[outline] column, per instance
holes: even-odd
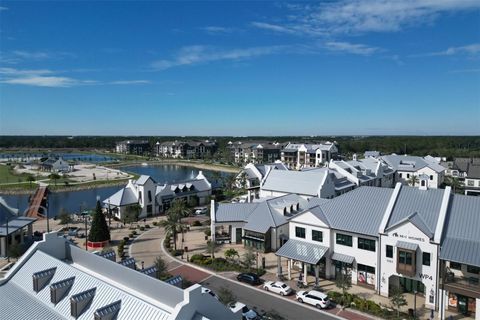
[[[476,298],[476,307],[475,320],[480,320],[480,299],[478,298]]]
[[[281,276],[282,274],[281,258],[280,256],[277,256],[277,277]]]
[[[4,256],[8,255],[6,253],[6,237],[2,237],[0,240],[0,256],[6,257]]]
[[[288,276],[288,280],[291,280],[291,270],[292,260],[290,259],[288,259],[287,264]]]
[[[319,264],[315,265],[315,285],[318,285],[319,283],[319,265],[317,265]]]
[[[248,190],[248,203],[252,202],[251,194],[251,190]]]
[[[307,276],[307,265],[306,263],[302,263],[303,267],[303,273],[304,273],[303,277],[303,281],[305,285],[308,285]]]
[[[330,258],[326,258],[325,265],[325,275],[326,279],[330,279],[331,277],[332,261]]]

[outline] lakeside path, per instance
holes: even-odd
[[[129,166],[140,165],[143,163],[154,166],[169,165],[176,165],[180,166],[191,167],[199,169],[224,172],[231,173],[239,173],[242,168],[223,164],[206,163],[198,161],[179,160],[171,159],[167,159],[163,160],[144,161],[124,162],[120,162],[120,163],[105,165],[112,168]]]

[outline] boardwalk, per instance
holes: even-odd
[[[30,203],[28,210],[26,214],[27,217],[41,218],[45,218],[44,211],[43,213],[43,208],[45,208],[46,198],[48,195],[48,188],[45,186],[40,186],[36,191],[33,197],[31,198]]]

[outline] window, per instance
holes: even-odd
[[[403,251],[399,250],[398,253],[399,257],[398,258],[399,263],[402,264],[412,265],[412,263],[413,257],[412,252]]]
[[[461,270],[461,264],[459,263],[454,262],[450,262],[450,268],[453,269],[457,270]]]
[[[478,267],[467,265],[467,271],[468,273],[479,274],[480,272],[480,268]]]
[[[421,186],[424,187],[426,186],[426,184],[425,180],[422,180],[421,182]]]
[[[430,179],[432,182],[433,178],[433,175],[430,175]]]
[[[361,249],[375,252],[376,251],[375,246],[375,240],[366,239],[362,238],[358,238],[358,248]]]
[[[312,230],[312,239],[313,241],[317,241],[322,242],[323,240],[323,233],[320,231],[316,230]]]
[[[399,178],[402,178],[402,173],[399,173]]]
[[[150,203],[152,200],[152,195],[150,189],[148,192],[148,197]]]
[[[352,247],[352,236],[337,233],[336,236],[336,243],[340,245],[343,245]]]
[[[410,174],[407,174],[407,178],[410,178]]]
[[[297,238],[305,238],[305,228],[299,227],[295,227],[295,234]]]
[[[386,245],[386,257],[389,258],[393,258],[393,246],[390,245]]]
[[[423,252],[422,260],[422,264],[426,266],[430,266],[430,253],[426,252]]]
[[[474,184],[474,180],[467,180],[467,184],[468,186],[472,186],[473,188]]]
[[[357,269],[358,271],[362,271],[370,273],[375,274],[375,268],[370,266],[359,264],[357,264]]]

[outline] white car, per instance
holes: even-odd
[[[330,304],[330,302],[327,295],[321,292],[313,290],[309,291],[301,291],[296,294],[296,299],[301,303],[305,303],[310,304],[320,309],[322,309],[327,308]]]
[[[279,294],[283,296],[289,295],[292,291],[292,290],[289,286],[282,282],[278,282],[269,281],[265,282],[263,288],[267,291],[271,291],[275,293]]]
[[[207,213],[208,209],[205,207],[201,208],[199,208],[195,211],[195,215],[202,215]]]
[[[244,304],[240,302],[234,302],[229,304],[229,307],[232,312],[236,314],[237,312],[241,310],[242,314],[242,319],[251,320],[253,320],[258,319],[258,315],[254,310],[250,309]]]

